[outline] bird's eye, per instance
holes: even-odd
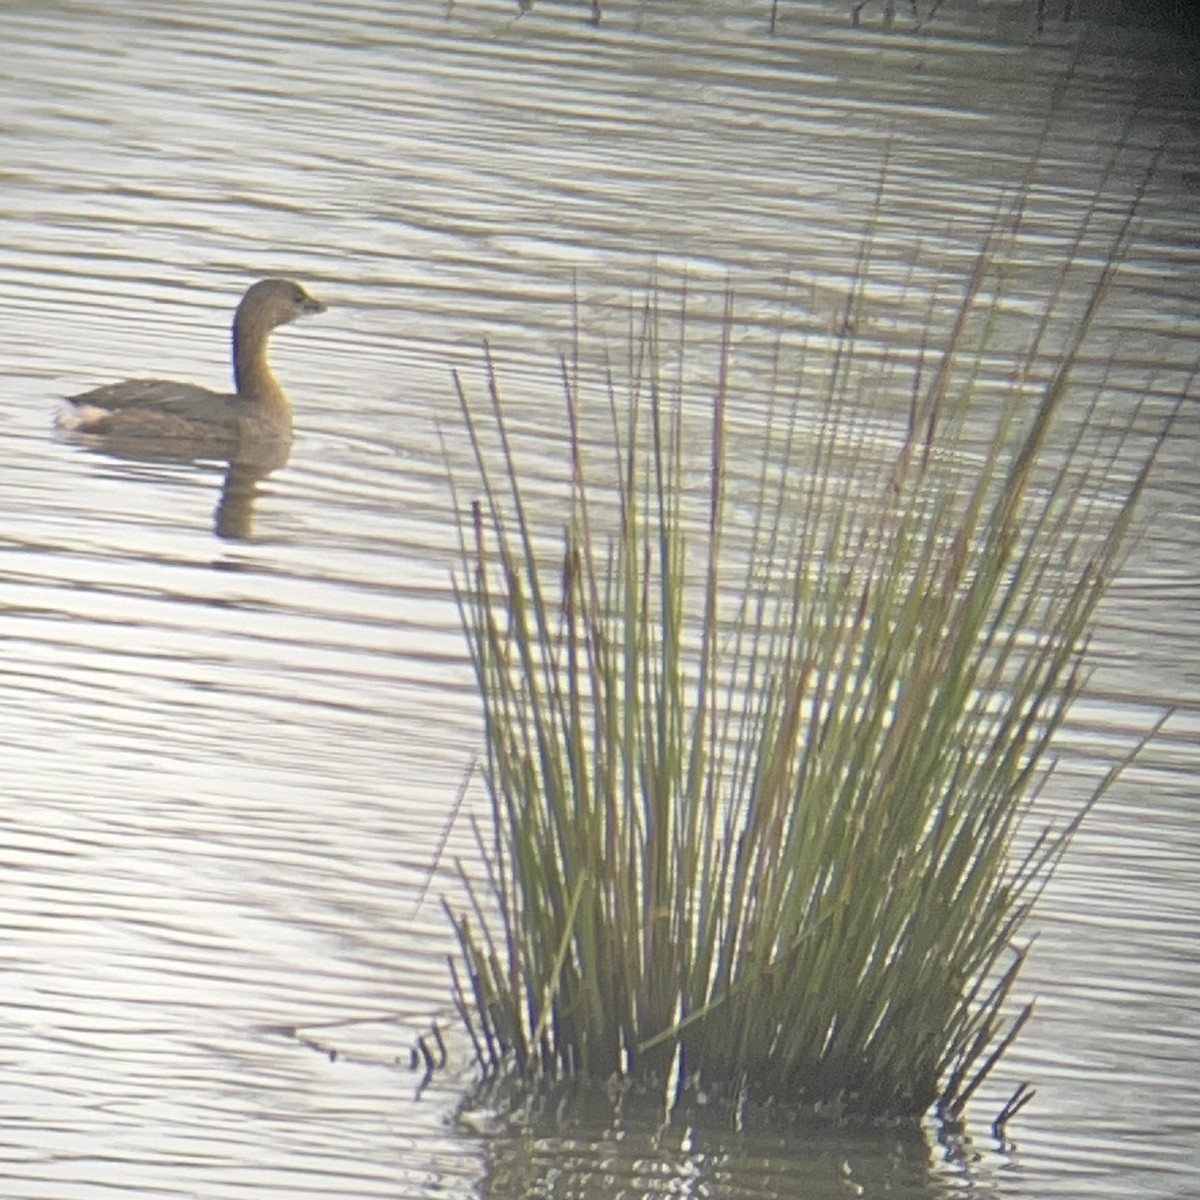
[[[301,290],[297,289],[293,292],[292,299],[293,303],[299,305],[303,305],[305,301],[305,295]]]

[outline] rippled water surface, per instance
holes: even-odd
[[[1100,324],[1114,415],[1145,393],[1165,399],[1188,392],[1200,331],[1197,48],[1182,32],[1078,21],[1037,32],[1028,6],[945,8],[918,30],[902,12],[889,33],[872,5],[854,30],[844,4],[782,4],[773,36],[766,2],[613,3],[597,28],[585,3],[540,3],[518,20],[510,4],[102,3],[9,4],[0,67],[0,698],[5,795],[0,860],[0,1195],[17,1198],[556,1195],[1159,1197],[1200,1190],[1200,889],[1200,492],[1197,400],[1186,401],[1151,481],[1146,525],[1106,606],[1088,698],[1071,723],[1049,805],[1066,805],[1168,705],[1176,714],[1085,827],[1046,898],[1025,984],[1040,1006],[996,1089],[1029,1078],[1039,1091],[1002,1146],[986,1134],[992,1096],[965,1146],[918,1137],[658,1127],[653,1112],[613,1121],[584,1107],[497,1131],[453,1116],[466,1081],[448,1072],[417,1100],[408,1047],[447,1007],[448,928],[437,902],[474,851],[465,818],[437,851],[478,738],[477,710],[449,582],[458,543],[446,465],[465,453],[450,368],[481,392],[480,343],[491,342],[513,420],[531,431],[561,432],[558,356],[570,348],[574,305],[590,338],[584,369],[619,351],[631,296],[655,268],[711,316],[727,279],[750,326],[786,303],[797,328],[829,329],[870,229],[879,336],[908,353],[923,319],[942,321],[997,211],[1027,184],[1033,220],[1013,303],[1034,306],[1081,227],[1081,271],[1096,264],[1157,152],[1134,241]],[[52,432],[57,397],[135,374],[226,386],[229,313],[247,282],[275,272],[301,278],[331,309],[276,335],[272,357],[298,411],[289,459],[230,481],[222,464],[115,459]],[[730,425],[751,446],[757,420],[754,344],[747,345],[747,389]]]

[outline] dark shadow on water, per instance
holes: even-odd
[[[225,469],[220,492],[213,518],[213,532],[223,540],[248,541],[253,535],[255,505],[260,492],[259,484],[269,475],[289,461],[291,441],[280,439],[240,442],[197,442],[193,440],[176,441],[141,437],[105,437],[73,433],[66,436],[71,444],[113,460],[134,463],[166,463]]]

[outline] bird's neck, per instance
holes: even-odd
[[[261,402],[287,404],[281,388],[270,368],[267,356],[267,351],[270,328],[253,321],[238,319],[233,328],[233,355],[235,388],[238,396]]]

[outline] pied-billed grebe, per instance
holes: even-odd
[[[60,417],[60,424],[75,431],[125,438],[144,436],[166,440],[239,441],[262,438],[289,438],[292,430],[292,411],[289,401],[269,367],[267,352],[271,330],[305,315],[325,311],[326,306],[308,294],[298,283],[273,277],[254,283],[245,293],[236,310],[232,332],[235,393],[222,393],[187,383],[156,379],[129,380],[101,387],[66,399],[72,409]]]

